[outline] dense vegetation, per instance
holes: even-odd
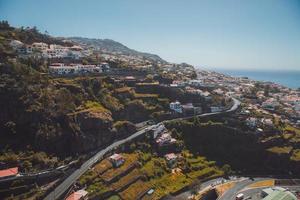
[[[36,170],[58,166],[66,157],[92,150],[111,143],[117,137],[123,137],[136,131],[134,123],[149,119],[157,113],[161,113],[168,105],[168,99],[161,99],[158,94],[146,94],[142,92],[137,93],[134,88],[130,88],[123,84],[115,83],[113,79],[106,77],[93,76],[61,78],[48,75],[47,65],[49,61],[35,57],[20,58],[9,45],[10,40],[15,39],[27,44],[34,42],[41,42],[52,44],[73,45],[41,33],[35,28],[13,28],[5,21],[1,21],[0,26],[0,53],[1,57],[0,72],[0,105],[1,109],[0,120],[0,150],[2,155],[0,161],[9,166],[20,166],[21,171]],[[115,67],[119,67],[115,62]],[[37,157],[42,159],[34,159]]]
[[[242,132],[240,129],[236,129],[222,123],[207,122],[203,123],[197,120],[191,122],[181,121],[172,122],[167,125],[170,128],[175,128],[179,135],[183,140],[189,150],[194,153],[206,156],[208,159],[215,160],[221,165],[228,164],[238,173],[259,175],[266,174],[276,174],[285,175],[291,172],[299,176],[299,162],[292,162],[287,156],[275,154],[270,154],[268,150],[259,140],[259,137],[251,133]]]

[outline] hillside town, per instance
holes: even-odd
[[[185,63],[169,63],[152,54],[137,52],[111,40],[100,40],[84,38],[54,38],[37,32],[34,39],[26,41],[22,35],[31,29],[20,30],[7,26],[7,30],[3,32],[5,56],[1,61],[1,88],[3,111],[1,118],[1,131],[6,134],[1,144],[0,169],[0,195],[7,199],[68,199],[105,199],[109,200],[162,199],[239,200],[253,199],[258,200],[298,200],[300,195],[299,165],[300,161],[300,91],[269,82],[254,81],[246,77],[233,77],[212,71],[206,71]]]

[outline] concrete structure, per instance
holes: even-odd
[[[261,194],[262,200],[297,200],[297,198],[294,194],[287,190],[283,188],[279,187],[275,187],[273,188],[268,188],[263,190]]]

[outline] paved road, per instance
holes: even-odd
[[[218,182],[224,181],[226,179],[222,178],[217,178],[215,179],[214,179],[204,182],[200,184],[199,191],[203,190],[203,189],[208,187],[209,186]],[[170,199],[174,200],[185,200],[189,198],[192,194],[193,193],[189,190],[187,191],[182,193],[175,196]]]
[[[82,175],[91,167],[101,159],[102,159],[105,154],[112,150],[120,145],[132,140],[137,137],[144,134],[150,130],[158,126],[163,122],[157,123],[159,124],[148,126],[149,127],[143,129],[124,139],[118,141],[110,145],[93,156],[83,164],[82,164],[80,168],[75,171],[59,185],[50,193],[46,196],[45,200],[53,200],[57,199],[66,192],[69,187]],[[197,115],[197,117],[217,115],[219,114],[228,113],[235,111],[239,106],[240,105],[240,101],[234,98],[232,98],[234,102],[233,106],[228,110],[220,112],[210,113],[206,113],[199,115]],[[178,118],[174,120],[179,120],[191,118],[193,117],[186,117],[184,118]]]
[[[239,182],[235,184],[235,186],[227,191],[221,196],[217,199],[220,200],[235,200],[236,196],[239,192],[240,191],[246,187],[247,186],[253,183],[264,180],[269,179],[267,178],[255,178],[254,180],[246,179]]]
[[[237,195],[237,194],[242,193],[246,196],[244,197],[252,197],[250,198],[254,200],[258,199],[261,199],[260,194],[262,190],[263,189],[268,187],[264,187],[254,188],[248,189],[247,186],[253,183],[265,180],[274,179],[272,178],[256,178],[252,181],[248,179],[247,179],[237,183],[236,184],[235,186],[227,191],[221,196],[216,200],[235,200]],[[278,185],[276,186],[287,188],[291,190],[292,191],[300,191],[300,185]]]

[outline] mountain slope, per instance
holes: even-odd
[[[94,39],[79,37],[70,37],[68,39],[79,44],[83,46],[87,46],[92,47],[97,50],[109,53],[114,53],[121,54],[138,57],[142,57],[155,62],[167,63],[166,61],[161,58],[157,55],[148,53],[141,52],[131,49],[120,43],[110,39]]]

